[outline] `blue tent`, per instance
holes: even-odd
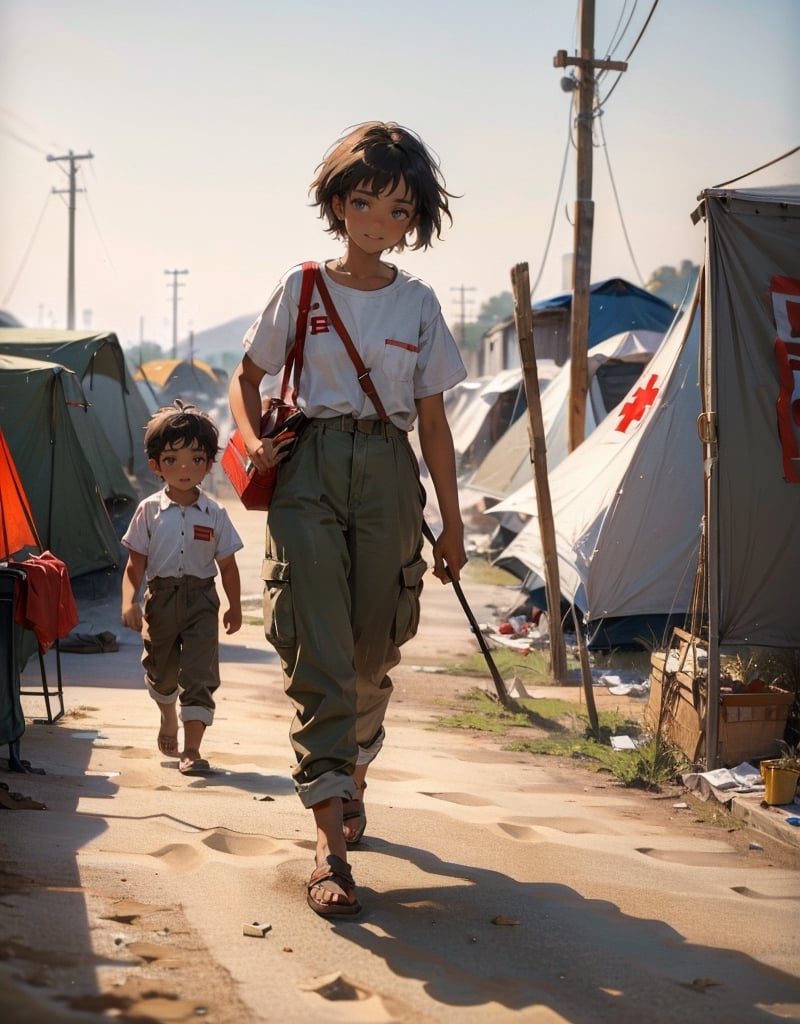
[[[608,338],[627,330],[648,330],[665,332],[673,320],[674,312],[672,306],[659,297],[620,278],[610,278],[590,286],[589,331],[587,348],[590,348]],[[553,309],[571,310],[572,296],[571,292],[533,303],[533,311]]]

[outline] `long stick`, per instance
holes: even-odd
[[[454,590],[470,624],[485,658],[501,704],[508,709],[516,709],[516,704],[509,696],[507,689],[493,658],[477,621],[467,601],[459,582],[454,579],[448,566],[444,566]],[[427,522],[423,519],[422,533],[432,546],[435,542],[435,538],[431,529]]]
[[[515,319],[528,409],[530,450],[537,505],[539,529],[545,568],[545,581],[548,611],[550,665],[551,673],[556,682],[563,684],[567,676],[567,657],[560,612],[560,586],[556,540],[548,475],[545,436],[536,362],[528,267],[528,263],[519,263],[512,268],[511,274],[515,308]]]

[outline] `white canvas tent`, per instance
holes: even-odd
[[[584,437],[588,437],[624,396],[632,382],[649,362],[664,337],[664,332],[635,330],[623,332],[599,343],[589,350],[587,360],[589,387],[587,396]],[[470,487],[499,500],[512,494],[532,478],[528,418],[526,414],[516,420],[487,454],[468,482]],[[555,372],[551,381],[542,391],[541,404],[548,472],[555,468],[568,454],[568,415],[571,380],[571,366],[569,361]],[[614,373],[614,380],[603,381],[603,369]],[[620,391],[620,379],[626,382]]]
[[[691,604],[703,511],[701,450],[695,426],[701,405],[697,380],[699,325],[692,309],[682,309],[639,380],[619,406],[549,476],[562,595],[582,611],[588,624],[591,647],[601,647],[652,639],[654,629],[661,629],[673,617],[682,617]],[[512,511],[533,517],[494,562],[524,579],[529,590],[543,584],[544,568],[534,486],[531,481],[492,509],[492,514]]]
[[[525,410],[526,404],[521,367],[501,371],[487,380],[481,380],[479,388],[469,391],[469,398],[462,401],[457,410],[448,412],[460,476],[471,473],[479,466],[489,451],[506,433],[509,428]],[[541,389],[546,388],[558,371],[556,364],[550,359],[537,361]]]

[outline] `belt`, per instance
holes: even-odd
[[[390,422],[385,423],[379,419],[359,419],[351,415],[341,415],[333,417],[312,418],[310,422],[321,427],[349,433],[363,433],[369,435],[379,435],[385,438],[392,437],[405,437],[408,433]]]
[[[204,589],[215,583],[215,576],[202,578],[186,574],[184,576],[178,577],[154,577],[146,583],[151,592],[167,590],[175,590],[185,587],[191,589]]]

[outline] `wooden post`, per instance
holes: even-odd
[[[582,631],[582,627],[574,603],[572,607],[572,614],[578,648],[582,683],[587,702],[587,712],[589,716],[591,730],[595,738],[599,740],[599,720],[593,690],[593,682],[586,641]]]
[[[536,494],[541,540],[545,563],[545,580],[548,610],[551,672],[555,681],[563,683],[567,677],[565,645],[561,620],[559,577],[554,525],[547,472],[546,449],[533,335],[533,326],[528,263],[521,263],[513,267],[511,274],[514,297],[516,327],[528,409],[530,446]]]
[[[577,153],[577,184],[574,226],[574,253],[570,331],[571,385],[568,424],[568,447],[571,452],[583,441],[585,433],[585,413],[588,388],[588,342],[593,223],[594,205],[592,199],[592,146],[594,95],[594,0],[580,0],[580,54],[581,62],[578,66],[579,102],[576,131]]]

